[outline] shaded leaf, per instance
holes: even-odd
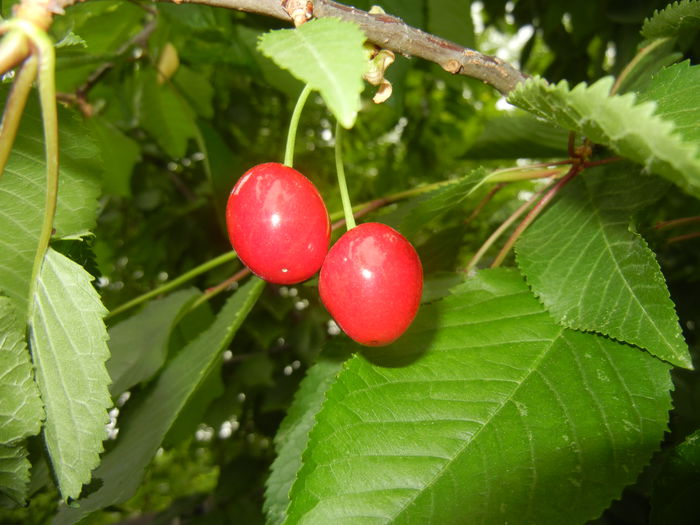
[[[671,3],[662,10],[657,10],[650,19],[646,19],[642,28],[641,33],[645,38],[650,39],[677,36],[682,30],[692,28],[700,28],[700,2],[693,0],[683,0],[683,1]]]
[[[644,348],[656,356],[678,366],[691,367],[691,361],[665,281],[654,255],[645,242],[629,225],[633,213],[655,201],[664,191],[656,179],[642,176],[632,167],[610,166],[582,176],[567,187],[560,199],[529,228],[516,245],[517,261],[534,292],[560,323],[574,329],[598,332]]]
[[[540,78],[533,78],[519,84],[511,94],[509,101],[548,121],[582,134],[594,142],[609,147],[617,153],[644,166],[647,171],[662,175],[693,195],[700,196],[700,149],[697,143],[685,141],[671,122],[655,114],[656,106],[649,102],[638,103],[632,93],[619,96],[608,96],[614,80],[610,77],[606,77],[589,86],[583,83],[571,89],[565,80],[553,86]]]
[[[301,470],[294,485],[286,523],[581,523],[598,515],[640,471],[662,439],[671,405],[669,366],[646,353],[596,335],[570,331],[555,324],[514,271],[483,271],[442,301],[424,306],[409,333],[397,344],[365,351],[348,360],[327,394],[310,435]]]
[[[447,182],[441,187],[408,200],[402,203],[393,211],[380,215],[378,219],[398,230],[405,236],[410,238],[431,222],[460,204],[479,187],[486,177],[486,170],[479,168],[459,179]]]
[[[26,345],[23,326],[17,323],[10,299],[0,296],[0,444],[11,444],[16,441],[39,432],[44,413],[38,389],[34,379],[32,366],[29,353]]]
[[[697,504],[697,496],[700,491],[700,429],[690,436],[673,450],[655,482],[651,498],[651,521],[652,525],[672,524],[677,525],[692,525],[700,522],[700,511]]]
[[[45,195],[45,164],[42,125],[38,106],[34,93],[29,99],[8,163],[0,180],[0,275],[0,290],[14,301],[19,323],[25,323],[32,268],[44,211]],[[54,225],[57,237],[67,237],[83,234],[94,227],[99,193],[100,154],[90,133],[74,114],[59,107],[59,120],[60,172],[58,201]],[[0,99],[6,99],[7,89],[0,85]]]
[[[131,195],[130,185],[132,172],[135,164],[141,159],[139,143],[125,135],[117,128],[108,121],[98,118],[94,118],[89,121],[92,123],[95,135],[99,142],[104,162],[105,170],[103,180],[103,190],[107,193],[127,197]]]
[[[271,467],[271,473],[266,483],[264,510],[267,516],[267,524],[281,524],[286,518],[286,509],[289,503],[289,494],[301,465],[302,453],[307,445],[309,432],[314,424],[316,415],[320,409],[327,391],[331,386],[345,359],[350,355],[344,340],[340,345],[333,343],[325,347],[317,363],[309,370],[296,393],[292,404],[275,437],[275,443],[277,456]]]
[[[661,69],[677,61],[682,58],[682,53],[674,52],[675,44],[674,39],[668,38],[656,40],[646,45],[640,50],[635,58],[626,68],[626,74],[618,78],[619,83],[617,93],[621,94],[630,91],[634,91],[639,92],[645,90],[651,79],[653,74],[655,74]]]
[[[568,141],[568,133],[559,127],[539,120],[530,115],[516,115],[498,117],[488,120],[482,133],[466,153],[467,158],[485,159],[522,158],[542,158],[560,156],[567,151]]]
[[[93,478],[102,482],[101,486],[95,491],[78,501],[79,507],[62,507],[53,522],[57,524],[73,523],[99,509],[125,501],[133,495],[140,484],[144,469],[152,459],[169,429],[189,399],[221,357],[221,352],[228,345],[262,291],[265,282],[254,278],[237,290],[225,304],[210,327],[178,353],[168,364],[153,385],[141,395],[129,402],[133,404],[120,421],[120,430],[116,444],[102,459],[100,466],[94,471]]]
[[[111,357],[106,366],[113,381],[110,388],[112,395],[118,395],[135,385],[152,377],[164,363],[168,350],[168,344],[173,327],[185,309],[199,294],[195,288],[172,293],[166,297],[149,302],[140,312],[109,328],[109,345]]]
[[[36,288],[30,322],[30,340],[37,381],[45,407],[46,417],[44,437],[63,499],[77,498],[83,485],[90,480],[91,470],[98,464],[108,418],[107,409],[111,404],[108,388],[110,380],[104,365],[110,354],[106,343],[107,333],[102,318],[106,311],[91,283],[92,277],[80,266],[50,248],[45,257]]]
[[[259,48],[262,53],[271,58],[281,67],[288,70],[296,77],[320,92],[330,110],[344,127],[351,128],[360,108],[360,94],[364,86],[362,78],[366,65],[362,46],[365,37],[361,30],[354,24],[331,18],[325,18],[308,22],[297,28],[273,31],[260,36]]]
[[[26,502],[27,489],[30,479],[30,470],[31,464],[27,458],[28,454],[25,446],[12,446],[0,445],[0,493],[5,495],[18,505],[22,505]]]

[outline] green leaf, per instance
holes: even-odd
[[[668,67],[660,71],[654,76],[646,90],[639,95],[640,101],[654,101],[657,107],[656,114],[669,121],[674,123],[677,134],[681,136],[686,143],[700,143],[700,92],[700,66],[690,66],[689,60],[685,62]]]
[[[150,379],[162,366],[168,353],[168,344],[173,327],[185,310],[199,294],[195,288],[176,292],[164,298],[151,301],[138,313],[111,327],[109,331],[109,345],[111,357],[107,364],[107,368],[112,381],[110,388],[112,395],[117,395],[143,381]]]
[[[533,78],[519,84],[509,97],[509,101],[533,113],[537,116],[588,137],[593,142],[607,146],[620,155],[628,158],[644,166],[647,171],[664,176],[692,195],[700,196],[700,149],[697,143],[685,141],[677,132],[673,124],[655,113],[655,104],[648,102],[638,103],[632,93],[619,96],[609,96],[613,81],[612,77],[606,77],[589,86],[583,83],[570,90],[566,80],[552,86],[540,78]]]
[[[571,183],[559,200],[530,227],[516,245],[517,261],[534,292],[559,322],[570,328],[597,332],[646,349],[654,355],[678,366],[691,367],[691,361],[664,278],[652,252],[641,237],[629,227],[634,212],[654,202],[663,192],[663,187],[653,178],[641,176],[633,167],[608,166],[585,175]]]
[[[696,28],[700,27],[700,2],[693,0],[684,0],[680,2],[675,2],[670,4],[660,11],[656,10],[650,19],[646,19],[642,28],[641,33],[644,38],[651,39],[677,36],[682,30]]]
[[[0,445],[0,493],[5,495],[18,505],[24,505],[26,500],[27,493],[27,489],[30,479],[30,469],[31,465],[27,457],[28,454],[26,448],[22,446],[12,446]]]
[[[267,516],[268,525],[282,523],[286,518],[286,509],[289,503],[289,492],[302,465],[301,456],[307,445],[309,432],[313,426],[316,415],[320,409],[327,391],[332,384],[343,363],[349,355],[346,342],[342,340],[343,344],[329,344],[323,351],[318,361],[308,372],[296,393],[292,404],[275,437],[275,441],[277,456],[271,467],[271,473],[266,483],[264,510]]]
[[[262,53],[271,58],[282,68],[288,70],[297,78],[319,91],[330,110],[345,128],[352,128],[360,107],[360,94],[364,87],[362,76],[367,66],[362,47],[365,37],[361,30],[354,24],[331,18],[326,18],[308,22],[297,28],[273,31],[262,35],[259,42],[259,48]]]
[[[83,485],[90,480],[91,470],[98,464],[108,418],[107,409],[111,404],[108,388],[110,380],[104,365],[110,354],[106,343],[107,332],[102,319],[106,311],[91,283],[92,277],[80,266],[50,248],[46,254],[36,288],[30,322],[30,340],[37,381],[45,407],[46,417],[44,436],[60,491],[64,499],[77,498]]]
[[[655,481],[651,499],[651,525],[658,525],[671,524],[678,525],[692,525],[700,522],[700,510],[697,504],[697,496],[700,490],[700,430],[697,430],[682,443],[674,449]]]
[[[125,135],[115,126],[106,120],[97,117],[91,119],[95,136],[99,142],[105,167],[103,182],[103,188],[104,192],[126,197],[131,195],[130,181],[134,166],[141,158],[141,150],[138,143]]]
[[[464,46],[473,48],[475,44],[474,28],[471,16],[470,5],[460,0],[428,0],[427,4],[428,10],[428,32],[456,43]]]
[[[479,168],[459,179],[445,183],[442,187],[415,197],[401,204],[394,210],[379,216],[379,220],[397,229],[405,236],[410,238],[431,222],[460,204],[480,186],[487,174],[485,169]]]
[[[596,516],[635,478],[662,440],[671,403],[669,366],[646,353],[593,334],[575,332],[556,325],[527,288],[521,277],[511,270],[483,271],[441,301],[423,307],[409,333],[397,344],[365,351],[348,360],[331,388],[311,430],[301,469],[294,485],[286,523],[582,523]]]
[[[487,121],[484,130],[470,149],[466,153],[466,158],[485,159],[496,159],[543,158],[561,156],[567,151],[568,141],[568,133],[559,127],[541,121],[528,114],[518,114],[493,118]]]
[[[155,73],[149,71],[142,76],[143,99],[141,109],[141,123],[163,150],[173,158],[183,158],[187,152],[188,141],[196,137],[196,125],[194,119],[194,112],[179,95],[170,84],[158,84]]]
[[[178,353],[168,364],[153,385],[140,396],[129,401],[131,405],[119,423],[120,430],[114,447],[104,456],[100,465],[93,474],[93,478],[102,482],[101,486],[95,491],[77,502],[80,507],[62,507],[52,523],[57,524],[74,523],[96,510],[125,501],[133,495],[140,484],[144,469],[153,458],[167,432],[189,399],[221,357],[221,353],[228,345],[256,301],[264,286],[264,281],[254,278],[235,292],[223,307],[210,327]]]
[[[38,389],[34,381],[32,365],[25,340],[23,327],[19,324],[13,311],[10,299],[0,296],[0,444],[9,444],[29,436],[37,434],[40,430],[44,413]]]
[[[617,79],[619,83],[617,93],[621,94],[631,91],[640,92],[647,88],[653,75],[663,68],[672,64],[682,58],[682,54],[674,51],[675,47],[675,41],[669,38],[655,40],[641,48],[635,57],[625,69],[624,73]]]
[[[19,323],[25,323],[32,268],[44,211],[46,177],[42,127],[39,108],[34,96],[30,96],[14,146],[4,173],[0,179],[0,274],[0,290],[14,301]],[[83,234],[94,226],[99,193],[100,153],[89,132],[75,114],[59,108],[60,179],[57,209],[54,224],[56,237],[69,237]],[[0,85],[0,99],[6,99],[7,88]]]

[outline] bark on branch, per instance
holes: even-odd
[[[507,94],[520,82],[528,77],[511,65],[498,58],[477,52],[408,25],[398,18],[387,14],[371,14],[365,11],[329,0],[313,0],[314,16],[318,18],[333,17],[354,22],[363,30],[370,42],[378,46],[406,56],[413,56],[436,63],[450,73],[464,75],[478,79],[492,86],[502,93]],[[289,15],[284,9],[280,0],[164,0],[176,3],[187,3],[200,4],[264,15],[291,22]],[[59,9],[71,5],[80,0],[52,0]]]

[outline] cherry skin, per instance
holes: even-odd
[[[238,180],[229,197],[226,210],[226,220],[230,241],[240,260],[255,274],[269,282],[277,284],[294,284],[310,278],[319,270],[327,253],[330,239],[330,221],[323,199],[312,182],[296,170],[278,163],[264,163],[251,168]]]
[[[330,249],[321,269],[319,281],[319,292],[323,303],[331,315],[346,334],[358,343],[369,346],[385,345],[391,343],[404,333],[415,317],[421,298],[423,282],[422,264],[414,248],[402,235],[389,226],[378,223],[364,223],[346,232]]]

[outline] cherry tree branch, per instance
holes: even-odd
[[[386,14],[374,14],[330,0],[313,0],[313,13],[316,18],[334,17],[356,23],[364,32],[370,42],[382,48],[408,56],[417,57],[438,64],[449,73],[469,76],[483,81],[504,94],[508,94],[517,84],[527,78],[525,74],[503,60],[459,45],[406,24],[399,18]],[[187,3],[200,4],[230,9],[268,16],[291,23],[290,17],[280,0],[162,0],[182,4]],[[54,12],[59,12],[80,0],[48,0],[52,5]]]

